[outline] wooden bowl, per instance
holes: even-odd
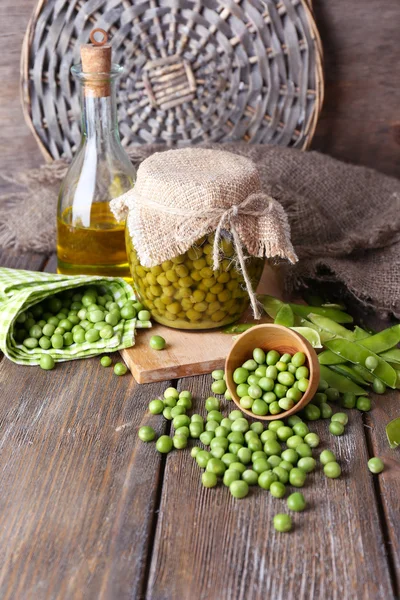
[[[272,324],[262,324],[252,328],[240,335],[233,345],[226,359],[225,368],[227,386],[233,400],[240,410],[256,420],[272,420],[284,418],[296,413],[305,407],[311,400],[315,394],[319,384],[320,372],[318,359],[315,351],[307,340],[297,333],[283,326]],[[300,351],[306,355],[307,360],[305,364],[309,369],[309,376],[310,384],[300,400],[291,409],[275,415],[258,416],[241,406],[236,391],[236,385],[233,380],[233,373],[236,368],[241,366],[246,360],[251,359],[254,348],[261,348],[266,352],[270,350],[277,350],[280,354],[287,353],[293,354]]]

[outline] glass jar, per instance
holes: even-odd
[[[141,265],[134,247],[127,226],[126,231],[126,240],[128,259],[135,290],[141,301],[151,313],[155,321],[167,326],[180,329],[210,329],[227,325],[237,320],[249,305],[249,299],[242,274],[236,265],[234,248],[231,235],[227,232],[223,233],[220,244],[220,268],[216,271],[212,270],[213,261],[212,257],[214,238],[214,233],[203,237],[185,253],[154,267],[146,268]],[[257,287],[263,270],[264,259],[247,256],[246,265],[253,289]]]

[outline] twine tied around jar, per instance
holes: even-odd
[[[220,267],[220,242],[224,231],[230,232],[255,318],[259,319],[261,314],[245,263],[247,251],[251,256],[272,258],[279,257],[294,263],[297,258],[290,240],[290,228],[284,208],[273,198],[262,192],[259,175],[255,166],[249,159],[223,151],[192,148],[154,154],[139,166],[137,182],[131,190],[111,203],[111,207],[117,219],[121,220],[126,217],[128,229],[141,264],[147,267],[155,266],[185,252],[203,236],[215,232],[213,248],[213,271]]]

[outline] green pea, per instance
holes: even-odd
[[[303,378],[298,380],[298,389],[302,392],[306,392],[308,388],[309,384],[309,380],[305,378]]]
[[[275,365],[278,372],[284,372],[287,371],[288,367],[287,363],[284,362],[280,360],[280,361],[277,362],[276,365]],[[279,377],[279,373],[278,374]]]
[[[241,480],[237,480],[239,481],[234,481],[230,484],[229,489],[232,496],[238,499],[241,499],[247,496],[249,490],[248,485],[245,481]]]
[[[296,352],[292,357],[291,361],[294,366],[298,368],[299,367],[303,366],[306,361],[306,357],[304,353],[302,352]]]
[[[261,435],[263,433],[264,429],[264,427],[262,423],[258,421],[254,422],[250,425],[250,430],[257,434],[257,435]]]
[[[276,455],[280,456],[282,452],[282,450],[281,446],[279,442],[275,440],[269,440],[265,442],[264,447],[264,452],[268,455],[266,456]]]
[[[312,450],[308,444],[304,442],[299,444],[298,444],[295,449],[298,454],[301,458],[304,457],[311,457],[312,455]]]
[[[142,441],[147,442],[154,440],[155,436],[155,432],[153,428],[149,426],[144,426],[140,428],[138,432],[138,436]],[[160,436],[163,437],[168,437],[166,436]],[[157,449],[160,451],[158,447]]]
[[[238,451],[237,455],[240,462],[246,465],[250,463],[252,459],[252,451],[248,448],[243,447]]]
[[[335,402],[339,400],[340,398],[340,394],[338,390],[334,388],[330,387],[328,387],[325,391],[328,401],[333,402]]]
[[[42,330],[43,335],[50,338],[54,333],[55,329],[55,326],[51,324],[45,324]]]
[[[233,374],[233,381],[237,384],[242,384],[246,382],[249,375],[249,371],[242,367],[236,368]]]
[[[253,469],[256,473],[260,474],[265,471],[269,471],[271,470],[271,466],[268,461],[269,460],[261,458],[254,461],[253,462]]]
[[[326,391],[329,387],[329,385],[327,381],[323,379],[320,379],[318,386],[318,392],[326,392]],[[307,376],[308,378],[308,375]]]
[[[288,482],[289,478],[289,471],[292,469],[286,470],[285,468],[281,467],[281,462],[283,461],[280,461],[280,462],[277,466],[273,467],[273,473],[277,474],[278,479],[281,483],[285,484]]]
[[[264,451],[260,450],[253,452],[252,457],[252,462],[254,462],[260,458],[267,460],[267,456]]]
[[[189,426],[190,434],[192,438],[197,439],[200,437],[201,433],[203,433],[204,429],[204,425],[202,423],[196,422],[191,422]]]
[[[229,431],[224,427],[220,425],[215,431],[215,437],[221,437],[226,438],[229,433]]]
[[[142,311],[139,311],[137,316],[139,320],[140,321],[150,321],[151,317],[151,315],[149,311],[145,310],[140,310]],[[121,310],[121,314],[122,316],[122,312]]]
[[[237,462],[237,458],[236,454],[232,453],[225,453],[221,458],[222,461],[228,468],[232,463]]]
[[[224,371],[221,369],[217,369],[219,370],[214,370],[211,375],[214,380],[223,380],[224,378]]]
[[[231,428],[232,432],[238,432],[245,433],[249,428],[249,424],[246,418],[240,417],[242,418],[235,419],[232,424]]]
[[[114,327],[119,323],[120,319],[120,315],[119,311],[115,312],[111,312],[105,315],[105,322],[110,325]]]
[[[149,346],[153,349],[158,351],[164,349],[166,345],[166,343],[165,339],[161,336],[157,335],[152,335],[149,341]]]
[[[171,396],[166,396],[168,397],[164,397],[164,404],[172,409],[173,408],[177,405],[177,400],[176,398]]]
[[[336,436],[340,436],[344,434],[345,429],[343,424],[337,421],[332,421],[329,425],[329,430],[332,434]]]
[[[260,379],[266,376],[266,373],[267,369],[266,365],[262,365],[258,366],[254,373],[254,375],[258,377]]]
[[[330,462],[336,462],[336,457],[334,453],[330,450],[323,450],[320,455],[320,460],[321,464],[325,465]]]
[[[87,331],[92,328],[92,324],[88,321],[86,320],[82,320],[80,324],[80,327],[86,331]]]
[[[306,502],[304,498],[303,494],[299,493],[300,492],[295,492],[290,495],[287,499],[287,505],[290,511],[299,512],[303,511],[306,507]]]
[[[103,321],[104,315],[103,311],[101,310],[96,309],[96,310],[89,311],[87,316],[88,320],[92,323]],[[63,321],[65,320],[61,321],[60,322],[60,326],[62,326],[61,323],[65,322]]]
[[[222,420],[223,417],[221,412],[217,410],[212,410],[208,412],[207,417],[207,421],[209,421],[213,420],[218,422],[218,424],[220,424]]]
[[[275,402],[276,402],[277,398],[275,394],[272,392],[265,392],[262,397],[262,399],[270,405],[271,404]]]
[[[216,394],[220,394],[220,395],[224,394],[227,389],[227,388],[226,384],[224,380],[217,380],[212,383],[211,388],[212,392]]]
[[[269,490],[272,496],[278,498],[282,498],[285,496],[286,492],[286,488],[284,484],[279,481],[275,481],[277,482],[272,482],[270,486],[270,490]]]
[[[302,395],[302,393],[296,388],[292,387],[286,391],[286,397],[296,403],[301,399]]]
[[[294,434],[303,438],[309,433],[309,429],[306,423],[300,421],[293,426],[293,430]]]
[[[378,394],[384,394],[386,391],[386,385],[380,379],[376,378],[375,378],[372,385],[373,389],[374,392]]]
[[[369,356],[365,359],[365,363],[364,363],[366,368],[371,371],[375,370],[377,368],[379,363],[377,358],[374,356]]]
[[[306,472],[301,469],[297,467],[294,467],[289,473],[289,481],[292,486],[297,487],[303,487],[306,479]]]
[[[187,437],[188,436],[175,434],[172,439],[174,448],[178,449],[178,450],[186,448],[188,442]]]
[[[274,386],[274,392],[277,398],[280,399],[286,396],[286,393],[288,390],[287,386],[280,384],[279,383]]]
[[[352,392],[345,392],[343,395],[342,399],[341,404],[344,408],[348,408],[350,409],[355,407],[356,405],[356,395]]]
[[[279,408],[280,407],[283,411],[287,411],[294,407],[294,402],[288,398],[286,397],[282,398],[278,401]]]
[[[248,378],[247,383],[249,386],[252,385],[258,385],[260,378],[258,377],[254,374],[250,374]]]
[[[265,363],[266,357],[266,355],[264,351],[260,348],[255,348],[253,351],[253,358],[257,364],[261,365]]]
[[[319,446],[320,440],[319,436],[315,433],[309,433],[304,437],[304,441],[312,448],[315,448]]]
[[[122,318],[128,320],[132,319],[136,317],[136,311],[132,304],[128,302],[120,309],[120,314]],[[147,319],[142,319],[145,320],[149,320]]]
[[[225,472],[223,476],[223,481],[224,485],[228,487],[230,486],[232,482],[237,481],[241,479],[241,473],[236,470],[230,468],[225,471]]]
[[[265,375],[266,377],[274,380],[276,379],[278,375],[278,371],[276,367],[277,366],[271,365],[269,367],[268,365]]]
[[[291,427],[285,426],[281,426],[276,432],[277,436],[281,441],[285,441],[293,435],[293,431]]]
[[[211,458],[211,454],[207,451],[203,450],[201,450],[196,454],[195,458],[197,463],[200,468],[206,468],[208,462]]]
[[[282,452],[281,457],[283,460],[292,464],[297,464],[298,460],[299,460],[299,456],[295,450],[293,449],[288,448]]]
[[[234,410],[230,412],[229,416],[230,420],[234,421],[235,420],[239,418],[242,418],[243,414],[240,410]]]
[[[305,407],[303,411],[304,415],[305,418],[310,421],[318,420],[321,416],[321,413],[319,407],[315,406],[315,405],[311,403],[306,406]]]
[[[327,401],[327,395],[324,393],[320,392],[316,394],[315,395],[313,399],[313,404],[319,406],[323,403],[326,403]]]
[[[39,344],[38,339],[33,337],[29,337],[24,340],[23,343],[24,346],[30,349],[32,349],[36,348]]]
[[[56,349],[60,349],[63,347],[64,343],[64,342],[63,338],[61,334],[54,333],[50,340],[53,348]]]
[[[336,462],[328,462],[324,467],[324,474],[329,478],[338,478],[341,474],[341,469],[340,465]]]
[[[272,469],[280,465],[281,460],[280,456],[276,455],[271,455],[269,456],[268,456],[267,460],[270,465],[270,469],[271,467]]]
[[[51,348],[51,342],[49,338],[45,336],[42,336],[39,340],[39,345],[42,349],[47,350]]]
[[[384,469],[384,464],[382,460],[377,457],[373,457],[369,459],[368,464],[368,468],[372,473],[377,474],[381,473]]]
[[[258,438],[251,438],[247,443],[248,448],[253,452],[260,451],[262,451],[261,450],[263,446],[261,440]]]
[[[288,472],[293,468],[293,464],[287,461],[284,460],[283,459],[279,465],[279,467],[284,469]]]
[[[267,377],[261,377],[258,382],[258,386],[265,392],[270,392],[274,389],[275,383],[274,379]]]
[[[196,458],[197,454],[201,451],[201,448],[197,446],[193,446],[191,450],[191,456],[194,458]]]
[[[190,427],[191,422],[191,418],[184,414],[178,414],[174,416],[173,414],[174,408],[171,408],[170,413],[171,417],[173,420],[173,425],[176,431],[179,427],[186,426]]]
[[[48,304],[49,310],[53,313],[57,313],[61,308],[62,307],[62,303],[60,299],[54,296],[50,298],[49,297]]]
[[[205,431],[200,434],[200,440],[204,445],[209,446],[212,440],[215,436],[214,432],[212,431]]]
[[[190,391],[186,390],[183,390],[179,392],[179,400],[185,398],[190,400],[191,402],[192,398],[192,395]]]
[[[42,370],[52,370],[55,366],[55,362],[53,358],[50,354],[42,354],[39,364]]]
[[[286,440],[287,448],[296,450],[297,446],[303,443],[303,439],[302,437],[298,435],[295,435],[290,437]]]
[[[166,435],[162,435],[157,439],[156,444],[156,449],[161,453],[166,454],[170,452],[172,450],[173,446],[173,441],[170,437]]]
[[[65,331],[65,329],[61,327],[57,327],[55,330],[55,334],[64,335]]]
[[[176,406],[171,408],[171,415],[173,419],[178,416],[183,415],[186,413],[186,409],[182,406],[180,405],[176,405]]]
[[[63,336],[64,342],[64,346],[67,346],[65,347],[71,346],[74,342],[73,336],[71,332],[66,332]]]
[[[330,405],[326,403],[321,403],[319,409],[320,407],[321,417],[323,419],[328,419],[332,417],[333,411]]]
[[[228,431],[229,432],[231,431],[232,421],[228,418],[223,418],[220,424],[221,426],[225,427]]]
[[[165,406],[164,405],[163,401],[159,399],[154,399],[149,403],[148,408],[150,413],[153,414],[161,414],[163,411]],[[105,366],[109,366],[111,363],[111,359],[108,357],[103,357],[102,361],[104,358],[108,358],[109,360],[110,362],[106,365],[102,365]]]
[[[99,340],[100,338],[100,332],[95,329],[89,329],[85,334],[85,340],[90,343],[93,343]]]
[[[291,363],[289,363],[288,366],[288,372],[294,375],[295,375],[296,371],[296,367]]]
[[[268,426],[268,430],[276,432],[280,427],[285,425],[284,421],[280,420],[273,420],[275,421],[271,421]]]
[[[254,399],[260,399],[263,393],[262,390],[259,385],[250,385],[248,389],[248,391],[247,395]]]
[[[117,362],[114,366],[114,371],[115,375],[120,376],[124,375],[126,374],[128,370],[125,364],[121,363],[122,362]]]
[[[338,412],[332,416],[331,421],[337,421],[343,425],[345,426],[348,422],[348,416],[347,414],[342,412]]]
[[[232,397],[228,389],[227,389],[224,395],[225,399],[228,401],[232,401]]]
[[[206,470],[209,472],[215,473],[217,476],[221,476],[225,473],[226,467],[226,465],[219,459],[214,457],[209,459],[207,463]]]
[[[312,472],[315,469],[316,465],[316,461],[313,457],[309,456],[305,456],[301,458],[300,458],[297,464],[297,467],[308,473]]]
[[[211,431],[215,432],[215,431],[219,425],[219,423],[218,422],[214,420],[211,420],[206,422],[205,429],[207,431]]]
[[[251,406],[251,409],[254,415],[261,416],[265,416],[269,411],[268,405],[264,400],[260,399],[255,399]]]
[[[266,356],[266,364],[269,365],[276,365],[280,358],[280,354],[276,351],[274,350],[272,350],[268,352]]]
[[[256,472],[252,470],[249,469],[244,471],[241,475],[242,480],[246,482],[249,486],[252,485],[256,485],[258,481],[258,476]]]
[[[236,389],[236,392],[239,397],[240,398],[248,395],[249,386],[250,385],[242,383],[244,384],[239,384]]]
[[[243,368],[249,371],[254,371],[257,369],[258,365],[256,361],[252,359],[248,360],[242,365]]]
[[[113,337],[114,333],[113,327],[110,325],[105,325],[100,331],[100,337],[103,339],[110,339]]]
[[[176,400],[178,400],[179,396],[179,392],[175,389],[177,388],[169,387],[164,392],[164,398],[172,397],[173,398]]]
[[[188,427],[187,426],[183,426],[181,427],[177,427],[179,428],[175,429],[175,435],[184,436],[187,438],[191,437],[190,436],[190,432]]]
[[[258,479],[258,485],[263,489],[269,490],[272,484],[276,482],[277,482],[278,478],[277,475],[270,470],[264,470],[259,474]],[[254,469],[254,464],[253,467]]]
[[[268,430],[270,429],[263,431],[260,437],[262,443],[264,443],[269,440],[277,440],[277,432],[272,430]],[[281,423],[283,422],[281,421],[280,421]]]
[[[297,415],[292,415],[288,417],[287,420],[288,425],[292,427],[293,428],[297,423],[301,423],[303,422],[301,418]]]
[[[366,412],[370,410],[371,408],[371,401],[366,397],[361,396],[357,398],[356,407],[358,410]]]
[[[303,365],[296,370],[296,379],[300,381],[302,379],[308,379],[309,375],[309,369]]]

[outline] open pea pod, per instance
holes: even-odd
[[[258,299],[262,304],[265,311],[270,317],[274,319],[277,315],[279,310],[285,303],[278,299],[272,296],[268,295],[258,295]]]
[[[381,353],[389,350],[397,345],[400,341],[400,325],[396,325],[386,329],[374,335],[368,337],[358,341],[361,345],[370,350],[376,354],[381,354]],[[400,355],[400,349],[399,352]]]
[[[370,337],[371,334],[364,329],[356,325],[354,329],[355,341],[359,341],[364,339]]]
[[[310,343],[313,348],[322,348],[321,340],[318,332],[315,330],[308,327],[291,327],[292,330],[298,333],[304,337]]]
[[[349,341],[354,341],[355,337],[354,332],[350,331],[340,324],[333,320],[329,318],[324,316],[311,313],[308,317],[310,321],[316,325],[321,329],[326,331],[336,337],[340,337],[348,340]]]
[[[348,377],[358,384],[362,386],[366,386],[370,385],[354,368],[346,364],[339,365],[331,365],[332,370]]]
[[[333,352],[329,350],[325,350],[319,354],[318,357],[319,363],[322,365],[337,365],[344,364],[348,361],[347,360],[339,356]]]
[[[322,343],[325,343],[327,341],[334,339],[334,335],[322,329],[310,321],[306,319],[302,318],[300,318],[300,322],[298,326],[306,327],[315,330],[319,335]]]
[[[235,334],[242,333],[255,326],[257,324],[255,323],[239,323],[231,325],[230,325],[224,328],[222,332],[229,334]]]
[[[380,353],[381,358],[389,362],[399,364],[400,366],[400,349],[398,348],[391,348],[391,349],[384,352]]]
[[[372,384],[375,378],[371,373],[371,372],[367,370],[364,366],[360,365],[356,365],[354,364],[352,368],[357,373],[367,382]]]
[[[396,371],[383,359],[358,343],[349,341],[342,339],[336,339],[325,343],[326,347],[343,358],[352,363],[365,366],[365,362],[368,357],[374,357],[378,363],[377,367],[373,370],[373,375],[378,378],[391,388],[395,388],[397,379]]]
[[[392,449],[396,448],[396,447],[400,446],[400,417],[398,417],[388,423],[386,427],[386,432],[389,444]]]
[[[338,323],[353,323],[353,317],[347,313],[337,309],[311,306],[309,306],[298,304],[290,303],[291,308],[295,314],[304,318],[309,318],[309,314],[314,314],[324,316],[329,318]]]
[[[366,391],[352,380],[345,376],[332,370],[328,366],[320,365],[320,378],[324,380],[328,383],[329,387],[332,387],[336,389],[342,394],[349,392],[362,396],[366,394]]]

